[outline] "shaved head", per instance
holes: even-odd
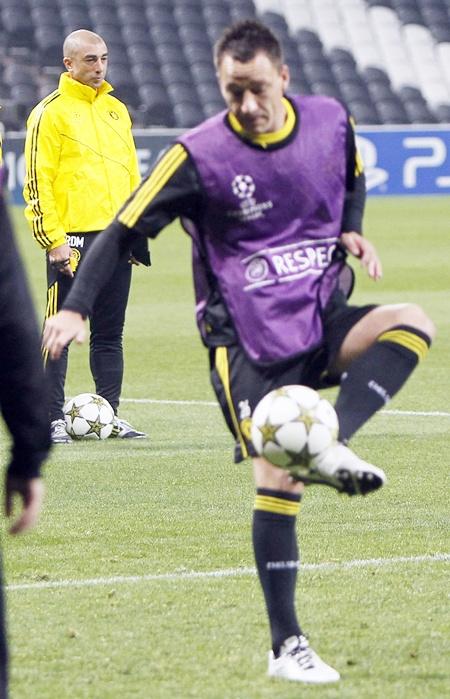
[[[78,52],[83,50],[84,46],[97,43],[102,43],[106,45],[103,39],[97,34],[89,30],[79,29],[69,34],[65,39],[63,45],[63,53],[64,57],[72,57]]]

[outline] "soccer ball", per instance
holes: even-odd
[[[332,405],[311,388],[299,385],[288,385],[272,391],[262,398],[253,412],[251,432],[252,441],[257,453],[273,464],[289,471],[294,475],[304,474],[312,457],[316,456],[333,444],[338,437],[338,418]]]
[[[101,440],[109,437],[113,429],[114,413],[113,409],[109,403],[102,397],[98,395],[89,393],[83,393],[72,398],[67,401],[63,409],[67,432],[72,438],[79,439],[96,439]]]

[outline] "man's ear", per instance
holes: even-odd
[[[284,93],[287,89],[290,81],[290,74],[289,67],[285,64],[283,64],[280,69],[280,75],[282,79],[283,85],[283,91]]]

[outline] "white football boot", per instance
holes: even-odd
[[[313,650],[309,645],[308,639],[303,635],[298,636],[293,636],[286,639],[281,648],[279,657],[275,657],[273,651],[269,651],[268,676],[294,681],[314,684],[324,684],[338,681],[340,677],[339,673],[333,668],[325,663]]]
[[[68,444],[72,443],[72,439],[68,433],[66,428],[66,424],[64,419],[56,419],[51,422],[51,440],[53,444]]]
[[[115,416],[113,423],[113,429],[110,435],[110,438],[133,439],[142,439],[146,437],[146,433],[139,431],[132,427],[130,423],[125,420]]]
[[[363,460],[342,443],[335,443],[323,452],[311,459],[309,466],[309,472],[305,479],[305,483],[319,483],[331,486],[340,492],[350,495],[365,495],[383,486],[387,481],[385,473],[379,468]]]

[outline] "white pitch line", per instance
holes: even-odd
[[[134,584],[143,582],[160,581],[187,580],[252,576],[257,573],[254,567],[243,567],[242,568],[224,569],[209,571],[183,571],[168,573],[133,576],[115,576],[76,580],[44,581],[33,583],[12,584],[4,586],[7,591],[73,588],[78,587],[89,587],[120,584]],[[330,571],[356,568],[377,567],[384,567],[389,565],[442,562],[450,561],[450,553],[438,553],[429,555],[405,556],[387,558],[360,559],[338,562],[306,563],[300,565],[300,572],[317,571]]]
[[[218,403],[214,401],[188,400],[151,399],[145,399],[121,398],[121,402],[125,403],[148,404],[177,405],[190,405],[210,407],[218,407]],[[433,417],[446,417],[450,418],[450,412],[440,411],[423,411],[401,410],[387,410],[380,410],[380,414],[404,416]]]

